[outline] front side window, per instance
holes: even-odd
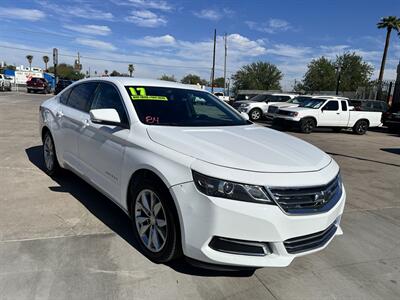
[[[329,101],[323,108],[323,110],[330,111],[337,111],[339,108],[338,101]]]
[[[131,99],[137,114],[141,122],[148,125],[185,126],[226,126],[245,125],[249,123],[231,108],[226,105],[209,93],[199,90],[191,90],[175,88],[157,87],[153,87],[127,86],[126,89]]]
[[[98,84],[99,83],[93,82],[87,82],[75,86],[70,94],[68,100],[67,105],[73,108],[83,111],[87,112],[89,111],[90,103],[93,94]]]
[[[128,125],[128,120],[126,112],[121,98],[119,93],[116,88],[109,84],[100,83],[92,102],[91,109],[104,109],[111,108],[117,111],[120,118],[122,124]]]

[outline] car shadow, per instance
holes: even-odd
[[[380,150],[390,153],[400,155],[400,148],[380,148]]]
[[[69,193],[99,220],[122,238],[140,253],[140,250],[134,238],[132,230],[132,224],[130,218],[114,203],[75,174],[67,170],[64,170],[58,175],[51,178],[59,185],[49,187],[50,190],[56,193]],[[187,262],[184,258],[165,264],[178,272],[189,275],[213,277],[250,277],[255,271],[244,270],[238,271],[222,271],[199,268]],[[30,162],[43,172],[45,172],[42,154],[42,146],[35,146],[25,149],[26,154]]]

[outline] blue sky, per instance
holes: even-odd
[[[100,1],[78,0],[61,1],[51,0],[2,0],[0,40],[0,59],[12,64],[26,64],[25,56],[32,53],[35,66],[43,66],[41,57],[47,52],[50,56],[52,47],[59,47],[60,60],[71,64],[78,50],[83,57],[81,61],[85,72],[90,66],[91,72],[115,69],[126,73],[128,62],[135,64],[135,76],[158,78],[162,73],[174,74],[178,79],[190,72],[209,79],[212,55],[212,30],[217,29],[217,76],[222,76],[223,56],[222,34],[228,33],[228,74],[232,74],[245,63],[261,60],[275,63],[284,73],[283,86],[289,88],[295,80],[301,79],[311,59],[324,55],[331,58],[347,51],[356,51],[375,67],[375,77],[379,69],[386,31],[376,29],[376,24],[381,16],[400,15],[400,1],[391,0],[371,1],[348,0],[292,1],[233,0],[229,1],[149,0],[108,0]],[[395,79],[395,70],[400,57],[400,38],[393,33],[385,74],[386,79]],[[28,49],[32,51],[13,49],[13,48]]]

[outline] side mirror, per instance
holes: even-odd
[[[240,114],[247,122],[249,119],[249,115],[245,112],[240,112]]]
[[[121,126],[121,121],[117,111],[114,109],[92,109],[94,110],[90,110],[90,118],[92,122],[98,124]]]

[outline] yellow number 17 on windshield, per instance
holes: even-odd
[[[135,87],[137,88],[130,87],[129,89],[131,93],[131,95],[138,95],[138,92],[140,96],[146,96],[146,92],[145,88],[141,87]]]

